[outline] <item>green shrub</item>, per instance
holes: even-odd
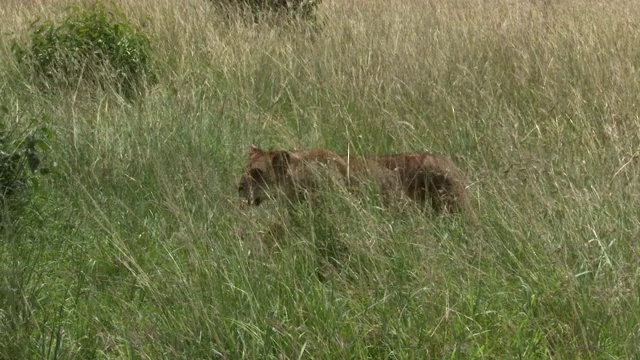
[[[52,131],[48,127],[40,125],[44,122],[41,117],[35,117],[30,120],[32,125],[28,130],[19,131],[6,125],[8,122],[3,118],[0,124],[0,225],[5,225],[18,217],[23,206],[29,198],[29,188],[37,183],[37,174],[45,174],[49,172],[48,168],[41,166],[41,156],[49,150],[47,141],[52,140],[54,136]],[[1,112],[5,115],[9,114],[7,108],[3,106]]]
[[[49,88],[57,86],[77,86],[79,82],[87,82],[104,87],[114,87],[120,93],[129,98],[140,93],[146,84],[156,83],[156,77],[152,62],[151,46],[149,38],[128,20],[117,4],[97,1],[82,7],[74,6],[67,9],[67,15],[59,25],[49,20],[32,24],[29,44],[26,51],[20,46],[14,43],[14,53],[19,61],[27,66],[39,84]]]

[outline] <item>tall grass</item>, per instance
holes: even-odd
[[[114,94],[78,88],[51,94],[39,93],[19,71],[10,51],[10,40],[27,38],[27,25],[37,17],[56,18],[66,2],[7,0],[0,11],[0,100],[10,110],[4,121],[18,127],[27,114],[48,113],[57,136],[49,161],[60,163],[60,175],[43,178],[28,214],[0,230],[0,358],[278,358],[640,358],[639,194],[640,12],[633,1],[510,1],[326,0],[321,4],[318,24],[279,26],[228,21],[203,0],[175,1],[122,1],[128,14],[152,33],[161,80],[142,101],[129,103]],[[288,212],[275,202],[256,209],[243,206],[236,194],[236,184],[250,144],[278,148],[327,147],[343,153],[372,154],[426,150],[450,154],[470,178],[469,194],[481,222],[475,233],[454,221],[381,211],[375,201],[327,192],[319,210],[301,206]]]

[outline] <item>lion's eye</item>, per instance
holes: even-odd
[[[250,177],[256,180],[263,180],[263,171],[259,169],[251,169],[249,173]]]

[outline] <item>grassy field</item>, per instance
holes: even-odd
[[[0,11],[0,105],[6,107],[3,124],[21,129],[35,116],[57,134],[44,162],[60,166],[55,176],[42,176],[26,215],[5,225],[0,238],[0,359],[88,359],[92,358],[193,359],[406,359],[481,358],[640,359],[640,31],[640,9],[634,1],[565,1],[327,0],[319,7],[319,27],[252,25],[226,21],[203,0],[123,0],[128,15],[152,36],[160,80],[143,100],[131,104],[111,93],[79,88],[51,93],[38,91],[21,72],[11,53],[11,40],[27,41],[28,24],[39,17],[59,19],[66,2],[5,0]],[[449,154],[468,176],[470,200],[481,222],[477,232],[454,221],[381,211],[374,200],[358,200],[345,194],[326,194],[322,209],[301,208],[289,216],[277,203],[245,208],[237,194],[237,183],[251,143],[267,148],[326,148],[365,155],[424,150]],[[264,244],[273,223],[286,224],[276,244]],[[327,254],[337,255],[339,266],[326,262]]]

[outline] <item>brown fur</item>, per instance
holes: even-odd
[[[333,151],[321,149],[294,151],[266,151],[251,145],[245,170],[239,184],[239,192],[251,205],[258,205],[263,201],[276,195],[277,190],[282,191],[289,200],[305,198],[308,192],[320,187],[323,176],[337,176],[343,178],[347,177],[347,165],[343,159]]]
[[[467,200],[464,176],[458,167],[454,164],[450,158],[442,155],[426,153],[412,153],[408,154],[385,155],[372,158],[383,167],[398,174],[404,191],[408,197],[424,206],[429,202],[435,212],[454,213],[467,209]]]
[[[322,173],[337,176],[346,186],[355,187],[367,181],[374,181],[381,189],[386,201],[403,193],[423,208],[431,207],[435,212],[447,214],[461,212],[468,212],[471,220],[475,223],[475,216],[468,205],[464,176],[458,167],[446,156],[427,153],[416,153],[387,155],[368,158],[362,157],[343,157],[330,150],[320,149],[293,151],[267,151],[251,146],[244,173],[239,184],[239,192],[250,204],[259,205],[262,201],[271,196],[272,190],[277,187],[285,193],[287,197],[299,199],[300,195],[320,186],[319,169]]]

